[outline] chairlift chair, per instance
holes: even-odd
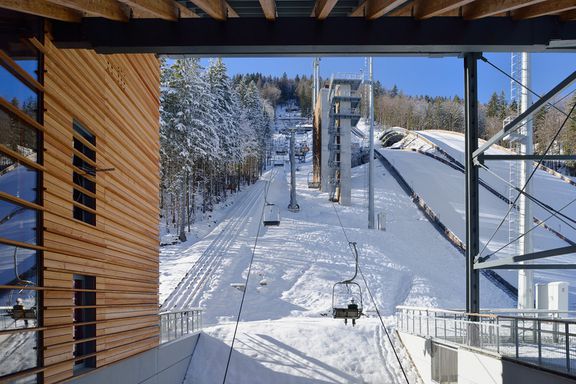
[[[345,324],[347,324],[348,320],[352,320],[352,325],[355,326],[356,322],[363,314],[363,305],[362,290],[359,284],[354,281],[356,279],[358,271],[358,254],[355,241],[349,243],[354,252],[355,258],[355,272],[352,278],[335,283],[333,287],[332,300],[333,318],[338,319],[344,319]],[[345,290],[345,294],[349,295],[349,302],[345,303],[340,302],[336,302],[337,291],[336,293],[337,287],[343,287]]]
[[[313,172],[309,172],[307,176],[307,180],[308,188],[313,189],[317,189],[320,187],[320,183],[318,181],[314,181],[314,177]]]
[[[363,310],[362,291],[359,284],[348,279],[347,281],[337,282],[333,287],[332,303],[333,311],[333,318],[338,319],[344,319],[345,324],[347,324],[349,319],[352,320],[352,325],[355,326],[356,322],[363,314]],[[336,290],[337,286],[344,286],[349,293],[351,297],[349,302],[346,304],[336,303]]]
[[[266,226],[279,226],[280,224],[280,213],[279,208],[275,205],[270,203],[266,203],[266,205],[264,208],[264,215],[263,224]]]
[[[18,268],[18,262],[17,253],[18,247],[15,247],[13,257],[14,273],[16,277],[16,284],[23,287],[20,289],[11,289],[8,296],[7,302],[7,306],[12,308],[7,309],[6,312],[13,320],[27,320],[31,319],[33,320],[37,319],[37,311],[36,313],[37,301],[36,296],[37,292],[35,290],[25,289],[29,287],[36,286],[34,282],[27,280],[21,278]],[[17,290],[18,297],[15,300],[14,293]],[[19,299],[22,299],[22,304],[15,302]],[[26,303],[30,305],[29,309],[24,307]],[[26,291],[23,299],[22,293]]]

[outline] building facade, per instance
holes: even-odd
[[[0,382],[51,383],[75,377],[158,346],[159,340],[158,292],[159,152],[159,89],[160,75],[158,58],[152,54],[100,55],[90,50],[58,49],[52,44],[48,23],[37,17],[0,9],[0,204]]]

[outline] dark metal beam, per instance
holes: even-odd
[[[576,246],[570,246],[558,248],[526,254],[509,257],[502,258],[498,260],[490,261],[478,262],[474,264],[474,269],[478,270],[481,269],[492,269],[496,267],[513,264],[519,262],[539,259],[563,255],[568,254],[576,253]],[[521,266],[527,266],[525,264]]]
[[[506,265],[496,266],[489,269],[493,269],[516,270],[525,269],[549,270],[551,269],[555,270],[568,269],[576,269],[576,264],[512,264],[510,265]]]
[[[522,113],[515,118],[502,129],[488,140],[478,149],[474,152],[474,157],[477,157],[503,138],[507,135],[516,131],[526,119],[528,119],[555,96],[573,83],[576,79],[576,71],[574,71],[562,81],[552,89],[535,102]]]
[[[526,155],[492,155],[482,154],[477,158],[482,164],[484,161],[503,160],[541,160],[539,159],[548,160],[562,160],[560,161],[576,160],[576,155],[544,155],[546,156],[536,154]]]
[[[550,43],[557,47],[554,51],[562,50],[576,52],[576,21],[563,22],[557,17],[551,16],[520,21],[514,21],[505,17],[497,17],[468,21],[458,17],[444,17],[419,20],[409,17],[390,17],[370,21],[363,18],[343,17],[330,17],[322,21],[307,17],[279,18],[272,23],[262,18],[235,18],[222,22],[208,18],[182,19],[172,22],[155,19],[139,19],[124,23],[98,18],[84,18],[80,24],[53,22],[52,34],[58,47],[91,48],[103,53],[145,53],[234,56],[247,55],[292,55],[311,56],[344,54],[407,55],[455,55],[464,52],[499,51],[517,51],[540,52],[548,50]]]
[[[479,191],[479,168],[474,162],[473,154],[478,147],[479,122],[478,115],[478,92],[477,65],[480,53],[466,53],[464,57],[465,115],[465,172],[466,184],[465,193],[466,215],[466,309],[467,313],[480,313],[480,308],[479,289],[480,291],[479,271],[474,268],[474,260],[480,249]]]

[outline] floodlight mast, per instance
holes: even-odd
[[[533,245],[531,232],[529,230],[532,226],[532,213],[530,201],[525,194],[521,194],[518,199],[519,205],[519,228],[518,232],[526,235],[519,238],[519,248],[523,254],[529,254],[533,252]],[[530,309],[534,308],[534,287],[533,270],[525,269],[518,270],[518,309]],[[530,92],[531,86],[531,69],[529,53],[523,51],[521,63],[521,80],[520,113],[524,112],[532,105]],[[523,133],[520,144],[520,155],[529,155],[533,154],[533,129],[532,118],[528,118],[522,122],[522,128]],[[532,168],[532,160],[520,160],[519,188],[523,187],[526,194],[531,195],[532,191],[531,183],[529,179]]]
[[[373,58],[369,56],[369,153],[368,196],[368,229],[374,229],[375,225],[374,223],[375,219],[374,204],[374,98],[373,75]]]

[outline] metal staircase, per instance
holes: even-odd
[[[354,127],[358,122],[360,118],[360,108],[361,96],[359,90],[363,80],[362,74],[336,74],[331,77],[329,91],[329,103],[330,107],[328,132],[329,136],[328,144],[329,156],[328,162],[330,191],[329,196],[330,201],[340,201],[340,182],[341,168],[342,144],[341,127],[349,121],[350,127]]]

